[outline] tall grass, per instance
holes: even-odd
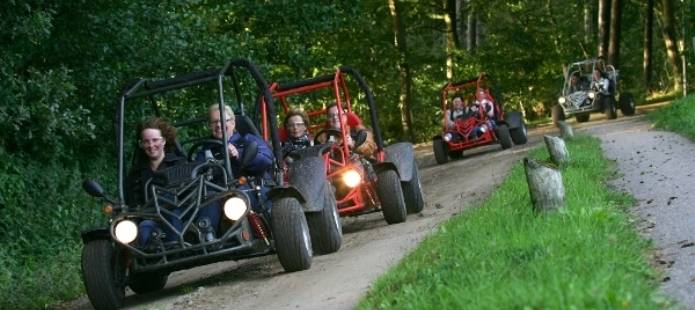
[[[670,106],[660,109],[648,114],[648,116],[654,123],[656,127],[682,134],[692,139],[695,139],[695,96],[687,96],[674,101]]]
[[[614,174],[614,167],[603,156],[597,139],[585,136],[581,136],[567,144],[573,160],[563,171],[563,180],[566,191],[566,209],[550,214],[535,214],[532,210],[522,164],[515,165],[508,178],[484,204],[444,223],[413,252],[387,273],[378,279],[358,307],[362,309],[390,308],[407,309],[523,309],[611,308],[650,309],[669,306],[669,302],[658,294],[654,271],[649,266],[646,255],[650,245],[636,233],[624,208],[632,204],[632,198],[607,188],[604,182]],[[544,148],[531,152],[531,157],[544,159],[549,156]]]

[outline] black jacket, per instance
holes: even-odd
[[[146,157],[142,160],[138,160],[129,172],[126,183],[126,190],[125,192],[127,205],[141,205],[145,203],[145,185],[149,179],[153,177],[154,173],[150,168],[149,161]],[[184,164],[187,162],[186,158],[174,153],[166,152],[163,160],[160,164],[157,171],[163,170],[180,164]]]

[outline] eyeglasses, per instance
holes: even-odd
[[[139,145],[145,147],[143,146],[155,145],[153,144],[158,144],[163,141],[164,141],[164,138],[162,137],[157,137],[159,138],[154,138],[147,140],[148,139],[143,139],[139,140]]]
[[[219,119],[217,120],[211,120],[208,122],[208,126],[212,128],[216,127],[220,125],[220,121]],[[229,123],[233,121],[233,119],[229,118],[225,120],[227,121],[225,122]]]
[[[290,123],[286,126],[289,128],[296,128],[305,127],[306,124],[303,122],[299,122],[295,123]]]

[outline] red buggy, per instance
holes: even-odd
[[[340,216],[355,215],[381,211],[389,224],[405,222],[407,213],[420,212],[424,204],[417,167],[414,156],[412,144],[403,142],[385,146],[382,138],[373,94],[358,71],[349,67],[341,67],[332,74],[286,84],[272,83],[270,89],[273,99],[281,105],[282,109],[278,109],[283,118],[291,109],[302,108],[310,120],[309,132],[315,137],[324,134],[334,137],[337,142],[321,144],[317,141],[313,146],[288,154],[288,176],[291,184],[296,184],[295,180],[317,175],[317,171],[325,171],[322,177],[328,179],[335,190],[338,209]],[[341,126],[341,130],[328,129],[327,106],[335,103],[340,118],[345,113],[352,121],[356,121],[356,98],[361,98],[367,102],[358,106],[368,117],[367,125],[371,127],[376,148],[373,154],[366,155],[355,152],[345,143],[339,142],[348,140],[350,133],[347,126]],[[324,169],[316,169],[296,162],[317,161],[321,162]],[[355,98],[350,96],[350,87],[356,87],[360,94]],[[304,169],[291,169],[298,165]]]
[[[488,75],[483,74],[479,76],[468,80],[445,84],[441,92],[441,104],[443,132],[433,137],[433,148],[435,159],[438,164],[446,163],[450,158],[462,158],[464,150],[484,145],[499,143],[503,149],[510,148],[513,144],[525,144],[527,140],[527,129],[520,113],[514,111],[505,114],[497,99],[489,89]],[[465,112],[455,118],[451,102],[457,97],[471,103],[464,108]],[[483,107],[473,106],[473,100],[484,101],[490,103],[490,113]]]

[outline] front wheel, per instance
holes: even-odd
[[[410,181],[401,183],[402,190],[406,205],[407,213],[417,213],[421,212],[424,207],[424,201],[418,169],[416,162],[413,159],[412,177]]]
[[[437,164],[443,164],[447,162],[448,160],[446,147],[444,141],[440,138],[435,138],[433,141],[433,150],[435,158]]]
[[[524,122],[522,120],[519,127],[510,130],[510,133],[512,141],[517,145],[525,144],[527,141],[527,136],[528,132]]]
[[[390,224],[405,222],[406,220],[407,209],[405,203],[400,181],[396,172],[392,170],[384,170],[378,174],[377,187],[377,192],[381,205],[382,212],[387,223]]]
[[[168,273],[146,272],[133,275],[129,276],[129,287],[137,294],[144,294],[160,290],[166,285],[168,278]]]
[[[325,179],[323,202],[323,207],[321,211],[317,212],[312,212],[306,213],[306,217],[309,228],[312,243],[314,251],[321,254],[327,254],[336,252],[341,247],[342,241],[342,227],[338,213],[336,199],[332,185]]]
[[[510,132],[507,125],[505,124],[500,124],[496,130],[496,134],[502,148],[503,149],[507,149],[511,147],[512,145],[512,141],[510,136]]]
[[[92,305],[97,309],[116,309],[122,307],[125,294],[125,268],[123,260],[114,247],[113,243],[109,240],[93,240],[86,243],[83,248],[81,265],[86,292]]]
[[[272,215],[271,216],[272,230],[277,254],[281,264],[287,272],[305,270],[310,268],[312,260],[312,252],[311,239],[307,222],[299,201],[291,197],[283,197],[273,203]]]
[[[586,112],[588,113],[583,113],[575,115],[576,121],[580,123],[588,122],[590,118],[590,113]]]
[[[623,115],[626,116],[631,116],[635,114],[636,106],[633,95],[630,93],[624,93],[620,95],[619,102],[620,109]]]
[[[616,119],[617,117],[617,109],[616,105],[615,100],[612,96],[604,96],[603,99],[604,108],[604,112],[607,118],[610,119]]]

